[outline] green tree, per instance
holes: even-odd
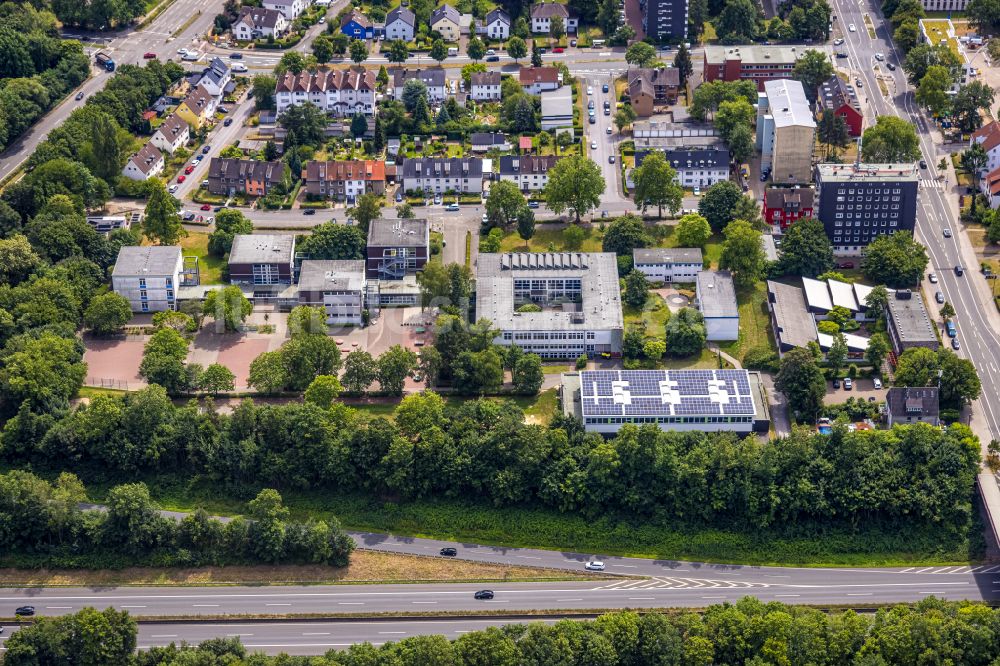
[[[571,223],[563,232],[563,241],[567,250],[579,250],[585,238],[586,234],[580,226]]]
[[[144,347],[143,357],[139,369],[139,375],[144,378],[151,384],[158,384],[171,394],[175,394],[188,390],[192,384],[192,378],[189,369],[185,364],[188,352],[188,341],[172,328],[161,328],[156,330]]]
[[[625,56],[626,62],[636,67],[643,68],[650,67],[657,59],[657,54],[655,48],[651,45],[647,43],[639,41],[628,47]]]
[[[819,51],[810,49],[804,52],[801,57],[797,60],[792,72],[792,78],[801,82],[809,99],[815,100],[817,90],[820,85],[834,75],[834,69],[827,55]]]
[[[401,99],[407,111],[411,114],[415,112],[421,101],[426,103],[428,96],[427,87],[425,83],[418,79],[408,79],[404,85]]]
[[[485,56],[486,48],[482,41],[479,37],[472,37],[467,44],[467,54],[470,59],[474,61],[479,61]]]
[[[362,40],[352,40],[349,47],[350,55],[353,62],[360,65],[368,59],[369,53],[366,43]]]
[[[916,87],[923,78],[931,66],[939,65],[944,67],[955,76],[960,69],[962,61],[956,53],[945,43],[943,42],[935,45],[927,44],[919,44],[912,48],[906,55],[903,65],[904,70],[907,74],[908,80],[911,85]]]
[[[305,335],[326,335],[328,331],[328,326],[326,322],[326,315],[322,306],[295,306],[288,315],[287,326],[289,335],[293,338]]]
[[[830,346],[827,352],[827,363],[830,369],[832,375],[837,376],[846,362],[848,354],[848,347],[843,333],[838,331],[833,337],[833,341]]]
[[[982,127],[982,116],[981,111],[987,111],[992,107],[995,97],[993,89],[979,81],[974,81],[966,85],[962,86],[952,100],[952,111],[959,129],[964,133],[971,133]]]
[[[843,117],[836,115],[833,110],[825,109],[817,126],[817,136],[821,143],[827,145],[827,154],[829,155],[830,149],[845,148],[849,140],[849,131],[846,122]]]
[[[379,356],[376,363],[377,369],[377,377],[382,391],[390,395],[402,395],[405,384],[405,379],[413,373],[417,366],[418,360],[415,353],[399,345],[394,345]]]
[[[528,55],[526,42],[521,37],[513,36],[507,41],[507,54],[518,64],[520,59],[522,59]]]
[[[540,67],[543,65],[543,61],[541,52],[539,49],[538,42],[537,38],[532,40],[531,63],[532,67]]]
[[[826,389],[826,383],[821,370],[811,352],[804,348],[793,348],[785,354],[781,361],[774,387],[785,395],[794,418],[801,422],[810,423],[814,422],[821,410]]]
[[[666,354],[676,357],[686,357],[699,354],[704,347],[707,336],[703,315],[694,308],[685,307],[680,309],[668,319],[665,329]]]
[[[566,33],[565,25],[563,19],[558,16],[554,16],[550,22],[550,29],[549,33],[551,37],[558,41],[564,37]]]
[[[283,356],[281,350],[261,353],[250,364],[247,382],[248,385],[265,394],[272,394],[281,390],[288,382]]]
[[[385,203],[385,197],[372,191],[359,196],[356,201],[355,206],[347,210],[347,214],[351,219],[355,220],[357,226],[362,233],[367,234],[371,221],[378,219],[381,215],[381,210]]]
[[[813,278],[832,269],[834,265],[833,250],[822,223],[814,218],[801,218],[787,229],[782,242],[780,254],[780,266],[783,273]]]
[[[938,354],[927,348],[911,348],[906,350],[898,357],[895,375],[895,385],[900,386],[920,387],[934,385],[938,382],[939,361]]]
[[[743,195],[740,187],[732,181],[726,180],[717,183],[709,187],[701,198],[698,208],[700,214],[708,221],[713,233],[720,233],[733,219],[732,214]]]
[[[336,375],[341,363],[339,348],[335,340],[324,333],[319,334],[305,334],[296,336],[284,343],[281,348],[281,359],[285,367],[286,388],[295,391],[305,390],[315,377],[323,375]]]
[[[693,65],[689,51],[683,43],[679,48],[674,60],[674,66],[678,71],[679,81],[679,85],[682,90],[686,88],[687,81],[693,72]]]
[[[1000,3],[995,0],[971,0],[966,7],[966,14],[971,24],[978,30],[982,32],[993,32],[1000,24]]]
[[[448,50],[446,45],[442,39],[435,39],[432,44],[430,49],[429,56],[440,63],[447,59],[448,55]]]
[[[558,215],[567,210],[572,211],[576,222],[580,222],[582,216],[599,206],[601,197],[605,189],[605,183],[599,167],[591,160],[583,156],[575,155],[560,159],[549,171],[549,180],[544,190],[547,207]]]
[[[677,173],[665,158],[663,153],[659,151],[652,151],[646,155],[640,166],[636,167],[633,172],[634,190],[634,200],[644,213],[649,206],[656,206],[658,210],[658,219],[662,219],[664,206],[673,214],[680,209],[683,198],[683,191],[677,180]],[[645,43],[639,41],[636,45]]]
[[[898,117],[887,115],[877,117],[876,124],[865,130],[862,139],[862,159],[868,162],[877,163],[889,163],[912,162],[920,158],[921,153],[918,140],[914,126],[906,120]]]
[[[297,75],[306,69],[308,64],[304,55],[297,51],[286,51],[282,56],[274,69],[274,74],[279,77],[287,72]]]
[[[220,290],[211,290],[206,296],[202,310],[203,314],[212,316],[218,325],[226,332],[235,332],[239,330],[247,316],[252,312],[253,306],[237,286],[227,286]]]
[[[602,240],[602,251],[607,252],[613,252],[621,256],[630,256],[635,248],[644,247],[649,244],[650,238],[644,223],[639,217],[628,214],[613,220],[607,229]]]
[[[147,237],[161,245],[176,245],[184,232],[179,213],[179,202],[169,193],[160,181],[151,181],[149,187],[150,191],[142,223],[143,232]]]
[[[513,181],[501,180],[491,186],[485,205],[487,220],[487,228],[498,227],[507,230],[517,223],[521,209],[529,210],[525,197]]]
[[[528,243],[535,233],[535,221],[534,214],[526,205],[518,212],[517,227],[517,231],[520,238],[525,241],[526,248],[528,247]]]
[[[880,332],[872,335],[869,339],[868,345],[865,351],[865,360],[870,363],[877,372],[881,369],[882,364],[890,349],[889,341],[885,334]]]
[[[888,311],[888,302],[889,298],[888,291],[884,285],[876,285],[868,294],[865,298],[866,313],[868,317],[874,320],[879,321],[883,320]]]
[[[722,246],[722,253],[720,259],[720,266],[731,271],[734,284],[738,287],[745,288],[751,286],[763,277],[766,261],[761,240],[761,233],[755,229],[748,222],[741,220],[736,220],[727,225],[724,231],[725,239]]]
[[[363,394],[378,377],[378,368],[375,361],[367,351],[361,350],[356,350],[349,353],[344,362],[344,371],[341,379],[345,390],[353,394]]]
[[[889,235],[881,235],[871,241],[865,249],[861,267],[866,277],[876,284],[882,284],[895,288],[909,287],[918,283],[929,261],[925,248],[913,239],[912,234],[907,231],[899,231]]]
[[[208,243],[208,250],[211,255],[221,258],[230,253],[235,235],[247,235],[253,233],[253,223],[238,210],[226,208],[216,214],[215,229],[209,236]]]
[[[515,393],[522,395],[537,395],[544,380],[544,373],[540,357],[534,354],[526,354],[517,360],[512,373],[512,381]]]
[[[348,52],[351,40],[347,35],[341,32],[336,32],[330,37],[332,52],[336,55],[342,57]]]
[[[129,300],[113,291],[93,297],[84,314],[84,322],[96,335],[108,335],[121,329],[133,317]]]
[[[233,372],[223,365],[216,363],[206,367],[199,377],[198,388],[202,391],[214,396],[220,393],[234,390],[235,376]]]
[[[942,319],[946,321],[952,317],[954,317],[956,313],[954,307],[950,303],[946,301],[940,309],[939,313]]]
[[[939,350],[940,381],[940,397],[942,404],[958,408],[978,398],[981,393],[981,383],[974,366],[970,360],[959,357],[950,350],[943,349]]]
[[[637,115],[630,104],[624,104],[616,113],[614,119],[614,123],[617,128],[619,133],[622,133],[624,129],[633,123],[636,119]]]
[[[255,107],[258,110],[273,110],[275,107],[275,98],[276,80],[274,76],[264,74],[254,75],[252,82],[252,89]]]
[[[711,228],[707,220],[701,215],[697,213],[690,213],[681,217],[677,224],[675,233],[679,247],[687,247],[704,249],[712,233]]]
[[[352,117],[350,125],[350,133],[355,139],[362,138],[368,130],[368,123],[364,115],[358,113]]]
[[[343,389],[340,382],[336,376],[330,375],[319,375],[310,383],[304,394],[304,400],[308,403],[314,404],[323,409],[329,409],[333,402],[339,395]]]
[[[414,219],[415,217],[412,206],[405,201],[396,207],[397,217],[400,219]]]
[[[758,32],[758,22],[760,9],[749,0],[732,0],[727,2],[715,22],[715,27],[719,40],[724,44],[738,44],[751,43],[756,39]]]
[[[633,269],[624,279],[624,290],[622,298],[626,305],[636,309],[642,308],[645,304],[648,297],[649,285],[645,275],[640,271]]]
[[[314,260],[340,260],[363,259],[367,241],[365,233],[355,225],[346,225],[333,222],[328,222],[315,227],[312,234],[305,237],[299,245],[302,252]]]
[[[285,150],[288,154],[290,146],[319,146],[324,143],[327,118],[324,112],[318,107],[310,102],[291,106],[282,113],[278,121],[288,134],[294,136],[294,141],[290,142],[286,135]]]
[[[503,361],[499,353],[493,348],[489,348],[478,351],[464,351],[459,354],[452,364],[452,384],[458,392],[468,395],[477,394],[481,395],[497,393],[503,384]]]
[[[334,54],[333,41],[331,37],[324,34],[320,34],[313,40],[312,47],[312,53],[318,63],[324,64],[330,61]]]
[[[15,285],[29,277],[31,273],[41,266],[43,260],[36,253],[27,237],[19,233],[5,239],[0,238],[0,279],[4,284]]]
[[[916,101],[930,111],[935,117],[945,114],[950,108],[951,99],[949,94],[952,81],[951,76],[947,69],[937,64],[928,68],[927,72],[921,80],[915,94]]]
[[[86,375],[87,367],[82,358],[82,353],[73,340],[45,332],[36,337],[25,339],[15,346],[8,344],[4,351],[5,356],[0,372],[0,394],[8,404],[19,405],[26,401],[41,414],[54,408],[66,405],[68,400],[76,394]]]

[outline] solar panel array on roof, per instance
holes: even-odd
[[[581,372],[581,401],[583,416],[719,416],[754,415],[755,411],[747,370],[598,370]]]

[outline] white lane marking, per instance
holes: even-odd
[[[435,604],[439,602],[433,601],[413,601],[412,604]]]
[[[700,598],[705,599],[723,599],[727,597],[723,596],[703,596]]]
[[[226,634],[227,636],[234,637],[248,636],[252,636],[255,634],[243,633],[233,633],[229,634]]]
[[[777,594],[776,597],[799,597],[802,595],[794,594]]]
[[[400,634],[404,634],[407,632],[403,631],[381,631],[377,633],[381,634],[379,635]]]
[[[323,635],[330,635],[330,632],[303,632],[302,636]]]
[[[509,600],[485,600],[486,603],[505,603],[509,602]]]
[[[874,594],[872,593],[847,593],[847,596],[871,596]]]
[[[289,603],[267,603],[266,606],[290,606],[293,604]]]
[[[46,606],[46,609],[72,609],[72,606]]]
[[[538,560],[543,559],[540,557],[520,555],[516,557],[527,559],[531,559]]]
[[[175,634],[166,635],[162,634],[158,635],[152,635],[149,637],[154,638],[173,638],[179,636]]]
[[[142,605],[122,605],[121,608],[145,608],[148,606]]]
[[[364,602],[338,602],[338,605],[364,605]]]
[[[573,602],[579,601],[583,601],[583,599],[581,598],[567,598],[563,599],[557,599],[558,602],[564,602],[575,601]]]
[[[637,568],[637,566],[635,565],[614,564],[613,564],[609,566],[624,568]]]
[[[774,578],[789,578],[792,576],[788,575],[769,575],[765,574],[765,577]]]
[[[653,600],[656,598],[654,597],[629,597],[629,600]]]
[[[219,607],[219,604],[193,604],[193,607]]]

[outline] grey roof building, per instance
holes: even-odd
[[[920,293],[906,290],[898,290],[888,301],[888,332],[894,350],[897,355],[910,348],[921,347],[937,350],[940,344],[932,322]]]
[[[926,423],[935,426],[939,425],[940,420],[939,389],[935,387],[891,387],[887,393],[886,399],[887,411],[887,423],[890,427],[901,424]]]
[[[176,291],[180,283],[180,276],[183,268],[182,249],[178,246],[125,246],[120,249],[112,274],[112,287],[114,292],[128,299],[133,312],[152,312],[176,309]]]
[[[121,248],[112,273],[112,277],[125,277],[151,275],[172,275],[181,257],[182,252],[180,246],[126,246]]]
[[[484,171],[482,158],[419,158],[404,160],[396,179],[402,182],[403,191],[450,192],[482,192]]]
[[[797,347],[806,347],[810,341],[815,341],[817,333],[814,319],[808,310],[803,289],[780,282],[768,280],[767,284],[768,294],[768,306],[771,316],[772,327],[778,346],[779,355]]]
[[[235,284],[264,285],[292,284],[293,280],[294,235],[248,234],[237,234],[234,239],[228,262],[230,281]]]
[[[731,275],[728,271],[700,271],[696,278],[696,295],[698,307],[704,317],[708,341],[725,340],[736,340],[739,336],[739,315],[735,289]]]
[[[496,344],[521,346],[525,351],[549,358],[574,358],[582,355],[621,354],[623,323],[616,255],[612,253],[566,253],[493,253],[480,255],[477,268],[477,319],[489,319],[501,332]]]
[[[430,227],[426,219],[389,219],[379,218],[371,221],[367,238],[366,257],[366,275],[370,278],[378,278],[384,280],[393,280],[404,279],[407,274],[411,275],[422,269],[430,257],[429,240]]]
[[[703,264],[703,254],[701,248],[638,248],[633,250],[633,259],[635,264],[656,263],[690,263]]]

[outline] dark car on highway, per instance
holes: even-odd
[[[440,555],[447,557],[453,557],[457,556],[457,549],[453,547],[445,547],[440,550]]]
[[[481,590],[474,593],[474,598],[478,600],[489,600],[494,598],[494,592],[490,590]]]
[[[35,608],[32,606],[24,606],[18,607],[15,611],[15,616],[33,616],[35,613]]]

